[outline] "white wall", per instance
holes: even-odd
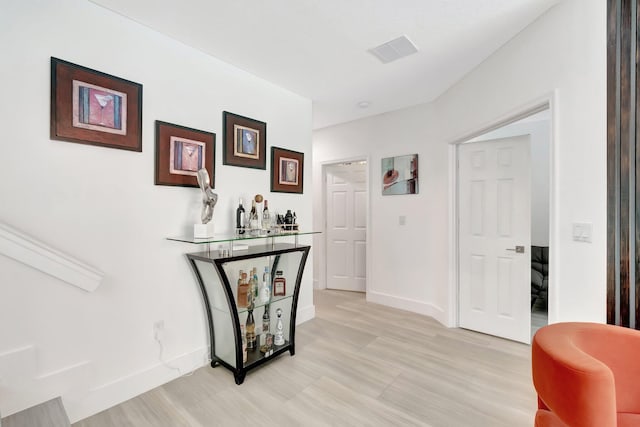
[[[164,237],[182,234],[200,215],[200,189],[194,188],[154,186],[154,121],[158,119],[216,133],[216,190],[220,197],[213,216],[218,231],[230,230],[239,196],[247,200],[258,192],[268,199],[272,210],[295,209],[300,222],[310,228],[312,188],[307,184],[304,196],[269,192],[270,151],[267,155],[267,171],[222,165],[222,110],[226,110],[268,122],[268,147],[275,145],[305,152],[310,166],[311,126],[311,102],[83,0],[5,2],[0,19],[1,70],[0,88],[5,100],[0,106],[0,116],[4,118],[0,175],[0,220],[104,272],[105,278],[96,292],[88,293],[0,255],[0,411],[3,416],[61,394],[73,422],[174,378],[179,373],[162,365],[152,331],[153,321],[165,320],[164,359],[184,373],[205,363],[208,332],[199,290],[183,254],[199,250],[190,245],[167,241]],[[53,56],[143,84],[143,153],[49,140],[50,56]],[[312,268],[310,262],[303,280],[297,320],[304,321],[314,316],[311,288]],[[310,183],[311,167],[305,168],[305,180]]]
[[[522,135],[530,135],[531,177],[531,244],[535,246],[549,246],[549,208],[550,140],[551,136],[550,117],[542,120],[531,117],[505,126],[472,139],[471,141],[476,142]],[[549,110],[544,110],[547,116]]]
[[[450,292],[450,278],[456,264],[448,256],[450,249],[448,195],[454,190],[449,187],[450,161],[448,155],[449,145],[505,119],[513,112],[522,113],[523,107],[549,96],[553,97],[550,242],[552,263],[550,293],[550,321],[582,320],[604,322],[606,315],[606,4],[598,0],[564,0],[541,17],[432,103],[316,131],[313,138],[314,163],[317,165],[347,156],[368,156],[372,165],[370,177],[372,227],[369,243],[374,253],[368,283],[371,298],[418,312],[432,312],[439,321],[451,325],[455,324],[455,292]],[[389,155],[408,154],[412,152],[420,153],[420,194],[416,196],[380,197],[380,158]],[[579,243],[571,239],[572,222],[589,222],[593,224],[593,243]],[[402,230],[397,224],[397,215],[408,214],[408,226]],[[322,286],[323,263],[321,258],[316,265],[318,286]],[[321,188],[318,166],[314,170],[314,186]],[[317,228],[323,225],[323,219],[318,214],[314,220]],[[314,200],[315,212],[321,212]],[[315,252],[322,253],[318,244]]]
[[[367,158],[369,163],[370,226],[367,233],[369,256],[368,260],[367,299],[433,316],[444,322],[446,288],[442,286],[447,277],[439,272],[448,262],[446,248],[447,224],[447,144],[435,144],[437,137],[437,124],[433,119],[435,115],[431,105],[423,105],[400,112],[372,117],[314,132],[313,142],[314,174],[314,193],[322,193],[322,164],[343,159]],[[419,154],[419,195],[385,196],[381,194],[382,183],[381,158],[415,153]],[[323,256],[316,256],[314,267],[317,287],[324,287],[326,269]],[[314,200],[314,228],[324,227],[323,198],[317,196]],[[324,235],[314,237],[315,254],[325,254]],[[406,226],[399,226],[399,216],[406,216]]]

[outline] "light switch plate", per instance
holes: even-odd
[[[581,242],[592,242],[592,223],[573,223],[573,240]]]
[[[399,225],[402,226],[406,225],[406,216],[402,215],[400,216],[399,217]]]

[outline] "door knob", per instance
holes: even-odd
[[[517,253],[524,253],[525,251],[525,247],[523,246],[518,245],[514,247],[516,248],[508,248],[505,250],[512,251],[513,251]]]

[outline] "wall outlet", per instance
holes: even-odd
[[[154,321],[153,327],[154,339],[157,341],[162,341],[164,334],[165,329],[164,320],[159,320],[155,322]]]

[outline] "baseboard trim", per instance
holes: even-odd
[[[5,351],[0,356],[0,380],[4,394],[0,401],[0,410],[3,416],[9,416],[38,405],[62,395],[64,403],[87,394],[91,382],[94,377],[94,369],[90,361],[82,361],[49,372],[41,373],[38,368],[39,350],[35,344]]]
[[[150,367],[90,389],[87,394],[76,399],[72,396],[63,396],[66,409],[72,424],[137,396],[208,364],[209,350],[208,346],[206,346],[173,358],[162,363],[156,363]],[[300,324],[315,318],[315,305],[310,305],[305,307],[299,307],[296,319],[296,324]]]
[[[433,304],[402,297],[395,296],[374,291],[368,290],[366,294],[367,301],[420,314],[428,316],[433,318],[443,325],[447,326],[447,315],[443,309]]]
[[[315,308],[314,304],[306,307],[298,307],[297,313],[296,316],[296,324],[298,325],[310,320],[314,318],[315,316]]]
[[[319,279],[314,279],[313,282],[313,289],[316,290],[322,290],[327,289],[326,282],[327,281],[322,281]]]
[[[70,420],[72,424],[97,413],[112,407],[177,378],[208,364],[209,350],[208,346],[203,347],[168,360],[163,363],[159,362],[150,367],[101,385],[92,389],[79,400],[63,397]]]

